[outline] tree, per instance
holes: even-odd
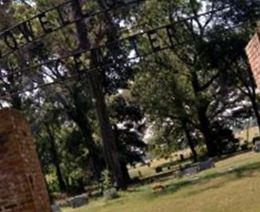
[[[147,146],[142,139],[145,127],[145,123],[143,119],[143,115],[138,105],[129,94],[129,90],[125,90],[120,94],[112,96],[109,102],[110,110],[110,116],[112,119],[113,124],[114,122],[113,129],[115,134],[116,142],[120,155],[120,161],[125,180],[129,183],[131,180],[127,168],[127,164],[132,165],[139,162],[143,162],[143,157],[145,154],[146,148]]]
[[[147,15],[147,22],[151,25],[160,24],[165,21],[177,22],[172,27],[173,34],[172,45],[173,55],[176,55],[182,66],[183,71],[187,71],[194,96],[194,105],[196,110],[197,122],[197,127],[201,132],[204,138],[208,151],[209,156],[213,156],[217,154],[217,148],[219,140],[214,133],[214,122],[218,122],[219,115],[211,119],[212,114],[220,114],[219,108],[213,108],[213,105],[220,104],[220,98],[216,99],[215,97],[221,95],[222,89],[216,89],[222,86],[220,79],[224,79],[225,71],[230,68],[230,63],[224,63],[220,66],[216,66],[216,62],[221,63],[221,60],[216,60],[216,56],[221,55],[221,52],[214,54],[220,49],[224,51],[224,46],[218,45],[222,42],[225,42],[226,37],[226,32],[233,31],[225,29],[228,27],[232,28],[237,24],[245,23],[253,18],[249,15],[248,11],[256,11],[257,2],[245,4],[244,11],[237,7],[241,3],[236,4],[232,1],[221,2],[203,1],[196,1],[178,2],[173,1],[165,3],[151,2],[147,3],[143,10]],[[153,7],[167,8],[160,14],[160,18],[154,18],[158,12]],[[136,19],[143,23],[143,17],[137,15]],[[230,105],[222,107],[222,112],[229,109]],[[167,39],[161,36],[159,41],[163,43]],[[237,95],[236,100],[238,101],[242,97],[236,91]],[[240,18],[238,14],[247,14],[247,18],[244,16]],[[202,16],[198,15],[203,12],[209,12]],[[225,6],[231,8],[231,10],[226,10]],[[219,44],[214,43],[216,37]],[[169,62],[160,65],[167,66]],[[143,48],[150,48],[148,46],[143,45]],[[193,17],[186,20],[185,17]],[[248,5],[248,10],[245,9]],[[233,91],[236,89],[233,86]],[[229,98],[228,94],[226,97]]]
[[[186,137],[187,143],[191,150],[195,162],[197,159],[197,155],[193,138],[191,134],[194,130],[194,126],[196,122],[193,109],[189,106],[193,103],[193,97],[192,90],[187,77],[182,69],[181,64],[176,61],[176,56],[169,57],[166,51],[166,53],[157,54],[154,63],[150,61],[143,66],[143,71],[138,74],[133,85],[134,96],[139,100],[145,112],[150,118],[150,122],[158,122],[162,124],[170,122],[175,130],[180,129]],[[175,141],[179,139],[175,139]]]
[[[119,160],[119,156],[115,141],[115,138],[110,124],[108,115],[103,91],[100,76],[98,72],[93,71],[88,74],[92,94],[95,101],[95,105],[98,119],[100,127],[103,145],[106,164],[113,177],[119,188],[126,189],[126,183],[123,176]],[[79,48],[84,50],[85,49],[89,49],[91,46],[90,42],[88,39],[88,35],[84,21],[76,21],[76,27],[80,44]],[[74,0],[72,6],[73,4],[74,16],[76,20],[82,13],[79,0]],[[91,66],[93,69],[99,65],[97,55],[92,51]]]

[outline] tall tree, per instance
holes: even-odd
[[[109,119],[107,112],[107,109],[104,96],[103,89],[99,72],[93,71],[88,74],[92,94],[95,101],[95,105],[100,128],[101,132],[102,139],[106,164],[112,175],[118,187],[123,189],[126,188],[126,183],[123,176],[119,159],[119,156],[113,132]],[[86,25],[83,20],[81,20],[76,22],[76,27],[80,44],[79,48],[85,50],[91,48],[91,43],[88,36],[87,29]],[[74,15],[75,19],[81,18],[82,14],[80,5],[80,1],[74,0],[72,6],[73,4]],[[94,68],[99,66],[97,55],[95,52],[92,52],[91,59],[91,67]]]

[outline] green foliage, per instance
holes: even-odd
[[[46,180],[46,181],[48,188],[49,193],[59,192],[60,190],[59,183],[56,176],[55,171],[53,168],[52,169],[49,173],[49,174],[45,176]]]
[[[145,127],[146,127],[143,121],[143,114],[138,104],[132,97],[129,90],[125,90],[121,92],[123,93],[111,97],[109,104],[110,105],[111,117],[113,118],[113,122],[118,124],[120,126],[114,125],[114,132],[116,137],[116,141],[120,154],[122,163],[127,164],[133,164],[144,161],[142,158],[146,149],[146,144],[143,142],[142,137]]]
[[[103,189],[106,190],[113,188],[114,188],[114,183],[113,185],[112,177],[110,173],[106,168],[104,171],[103,169],[102,175],[101,182],[102,180]]]
[[[107,169],[105,169],[102,173],[102,179],[101,177],[102,184],[102,188],[104,197],[106,200],[110,200],[118,198],[119,196],[115,187],[112,180],[112,176],[111,175]]]

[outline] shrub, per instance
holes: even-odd
[[[108,170],[104,170],[102,173],[102,177],[103,191],[104,198],[107,200],[111,200],[119,197],[119,196],[116,189],[113,184],[110,172]]]

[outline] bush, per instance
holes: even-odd
[[[102,180],[103,190],[103,194],[106,200],[111,200],[119,197],[119,196],[115,187],[114,186],[112,181],[110,172],[108,170],[104,170],[102,173]]]
[[[103,190],[107,190],[111,188],[113,188],[113,184],[110,172],[108,170],[104,170],[102,173],[102,177],[101,178]]]

